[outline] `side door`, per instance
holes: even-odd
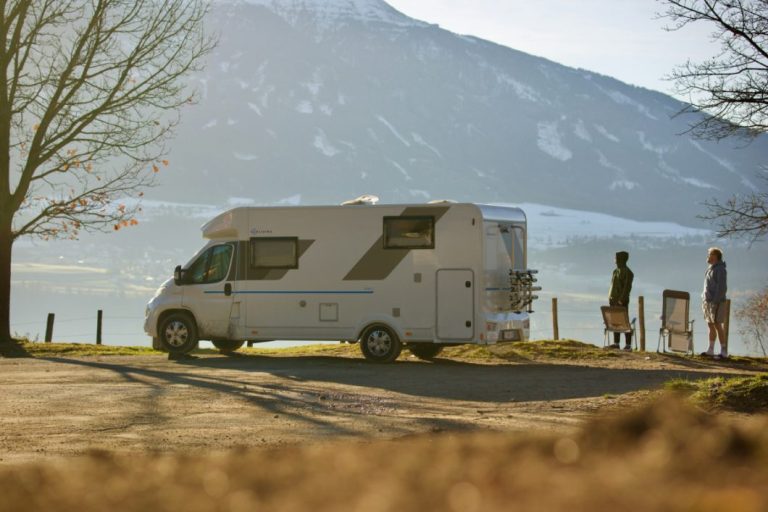
[[[472,340],[474,333],[474,275],[471,269],[442,269],[437,271],[437,310],[436,327],[437,337],[441,340]]]
[[[231,274],[230,269],[234,260],[235,245],[231,243],[226,243],[209,247],[184,271],[183,278],[185,287],[183,298],[183,306],[191,310],[196,318],[200,339],[229,339],[230,317],[233,303],[232,284],[228,279]]]

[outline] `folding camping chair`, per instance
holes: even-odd
[[[684,352],[693,354],[693,326],[694,320],[689,319],[690,296],[688,292],[669,290],[663,290],[663,297],[661,327],[659,333],[659,341],[657,345],[657,353],[661,347],[662,351]],[[666,342],[662,346],[662,339]]]
[[[605,327],[604,332],[604,347],[614,343],[609,341],[609,333],[632,333],[632,342],[635,349],[637,348],[637,338],[635,335],[635,326],[636,318],[633,318],[630,323],[628,309],[620,306],[601,306],[601,311]]]

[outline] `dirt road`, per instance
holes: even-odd
[[[240,446],[273,446],[306,441],[321,442],[350,438],[395,438],[414,433],[483,429],[502,431],[569,431],[600,409],[634,402],[672,377],[701,378],[724,372],[744,372],[736,367],[650,358],[630,353],[612,361],[494,363],[448,360],[431,363],[411,359],[384,366],[344,357],[261,356],[249,354],[232,357],[211,355],[177,363],[160,356],[106,356],[71,358],[0,359],[0,462],[6,464],[83,454],[89,450],[206,452]]]

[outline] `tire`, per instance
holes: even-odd
[[[437,356],[443,349],[443,345],[432,343],[412,343],[407,345],[408,350],[418,358],[424,360],[431,360]]]
[[[220,352],[225,353],[230,353],[236,351],[244,345],[245,341],[229,340],[215,340],[211,342]]]
[[[367,327],[360,338],[360,344],[363,355],[368,361],[379,363],[390,363],[397,359],[402,349],[402,344],[396,333],[391,329],[385,325],[378,324]]]
[[[163,349],[172,354],[185,354],[190,352],[197,346],[198,340],[198,336],[196,324],[194,320],[190,315],[183,313],[172,313],[161,322],[158,334],[160,343]]]

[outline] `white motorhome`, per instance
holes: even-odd
[[[222,213],[201,228],[208,243],[184,266],[177,267],[173,278],[164,283],[147,306],[145,328],[157,347],[179,355],[195,348],[199,340],[209,340],[222,351],[236,350],[244,343],[277,340],[330,340],[360,342],[363,355],[371,361],[390,362],[397,358],[404,345],[421,358],[432,358],[446,345],[528,340],[530,311],[536,289],[534,271],[527,269],[526,216],[519,208],[444,202],[435,204],[280,207],[240,207]]]

